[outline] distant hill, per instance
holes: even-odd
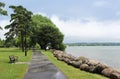
[[[85,42],[81,43],[68,43],[65,45],[72,46],[120,46],[120,43],[95,43],[97,42],[93,43],[88,43]]]

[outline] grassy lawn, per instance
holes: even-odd
[[[53,63],[66,75],[68,79],[109,79],[107,78],[97,74],[87,73],[89,72],[82,71],[78,69],[68,65],[65,63],[61,61],[59,61],[52,55],[53,54],[48,51],[42,51],[42,52],[46,57],[47,55],[47,57],[51,62],[52,60],[52,64]]]
[[[29,56],[25,57],[23,52],[21,52],[21,50],[17,48],[0,48],[0,79],[23,79],[24,75],[26,72],[28,65],[26,64],[10,64],[9,61],[9,55],[14,55],[19,57],[18,60],[18,62],[26,62],[30,61],[30,60],[32,56],[32,52],[30,51],[29,50],[28,55]]]

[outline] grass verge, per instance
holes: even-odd
[[[105,77],[100,75],[87,72],[83,71],[80,70],[69,65],[68,65],[65,63],[61,61],[59,61],[54,57],[50,51],[42,51],[43,54],[54,64],[65,74],[68,79],[109,79]]]
[[[26,64],[10,64],[9,61],[9,55],[14,55],[19,57],[18,60],[18,62],[26,62],[30,61],[30,60],[32,56],[32,51],[30,51],[29,50],[28,55],[29,56],[25,57],[23,52],[21,52],[21,50],[17,48],[0,48],[0,79],[23,79],[24,75],[26,72],[28,65]]]

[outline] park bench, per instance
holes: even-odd
[[[10,62],[10,63],[14,63],[18,61],[18,56],[11,55],[9,56]]]

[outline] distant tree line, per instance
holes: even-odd
[[[120,46],[120,43],[111,43],[105,42],[107,43],[68,43],[65,45],[72,46]]]

